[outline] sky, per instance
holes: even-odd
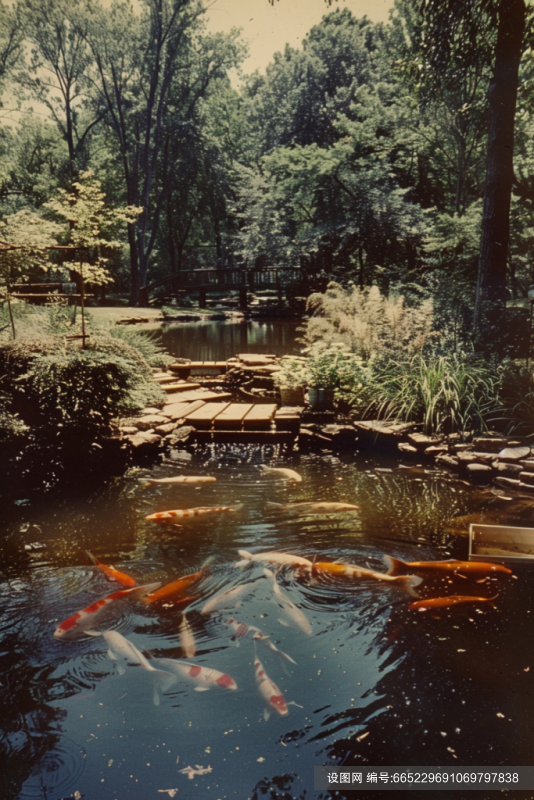
[[[258,69],[262,71],[271,60],[274,53],[283,50],[286,43],[297,48],[310,28],[319,22],[325,13],[330,13],[337,8],[348,7],[356,17],[368,16],[373,22],[388,22],[389,12],[393,5],[393,0],[339,0],[329,7],[324,0],[275,0],[274,6],[270,5],[269,0],[207,0],[208,9],[207,13],[208,29],[212,31],[228,31],[233,27],[242,28],[242,37],[248,44],[250,54],[243,65],[243,70],[248,73]]]

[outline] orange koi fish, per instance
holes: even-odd
[[[186,658],[194,657],[196,653],[196,646],[193,632],[187,620],[185,613],[182,615],[182,619],[179,630],[180,645],[183,653]]]
[[[342,578],[349,578],[370,579],[384,581],[394,585],[397,585],[413,597],[419,597],[418,593],[415,591],[415,587],[421,584],[423,579],[421,577],[413,575],[401,576],[392,576],[388,574],[378,572],[355,565],[349,565],[326,562],[315,562],[312,567],[312,574],[318,576],[327,574]]]
[[[146,606],[156,602],[167,602],[171,600],[185,600],[189,589],[201,579],[207,572],[212,559],[209,559],[198,572],[184,576],[170,583],[163,586],[156,591],[145,596],[142,600]]]
[[[180,522],[191,521],[197,517],[225,512],[237,512],[241,506],[224,506],[220,507],[200,507],[188,509],[180,509],[154,513],[146,517],[146,521],[153,521],[162,524],[175,524]]]
[[[270,563],[291,566],[295,566],[311,568],[312,562],[305,558],[295,555],[286,553],[270,552],[257,553],[253,554],[245,550],[239,549],[238,554],[244,559],[235,563],[235,567],[243,567],[255,561],[260,562],[265,561]]]
[[[69,639],[78,637],[88,630],[94,629],[98,622],[104,611],[112,607],[119,601],[126,598],[137,599],[147,594],[156,590],[161,584],[159,582],[117,591],[99,600],[80,611],[77,612],[59,624],[54,633],[54,638],[59,639]]]
[[[405,562],[384,554],[383,559],[388,570],[387,574],[392,575],[405,570],[415,570],[434,571],[450,573],[451,572],[461,572],[467,574],[479,575],[489,573],[511,574],[512,570],[502,565],[485,562],[465,561],[449,559],[449,560],[421,562]]]
[[[232,677],[215,669],[196,665],[184,661],[164,658],[152,659],[158,663],[163,671],[167,671],[173,673],[183,680],[196,684],[194,691],[201,692],[208,691],[209,689],[219,687],[231,690],[237,690],[237,685]]]
[[[88,551],[85,551],[94,564],[99,567],[106,576],[108,578],[115,581],[123,586],[130,588],[136,586],[136,581],[130,576],[118,570],[112,566],[103,564]]]
[[[276,711],[280,716],[286,716],[288,713],[288,708],[284,697],[281,691],[266,673],[262,664],[255,654],[254,664],[256,680],[259,691],[263,698],[266,704],[264,711],[264,720],[268,720],[272,710]]]
[[[305,513],[315,513],[319,514],[338,513],[357,510],[359,506],[353,504],[338,502],[321,502],[304,502],[285,504],[281,504],[268,501],[268,505],[279,511],[293,511]]]
[[[444,597],[432,598],[425,600],[421,600],[411,603],[409,607],[410,610],[426,611],[432,609],[446,607],[463,603],[480,602],[490,603],[498,597],[498,594],[490,598],[484,597],[453,595]]]

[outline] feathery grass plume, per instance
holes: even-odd
[[[399,350],[410,354],[422,351],[432,331],[433,323],[433,301],[427,298],[414,305],[408,305],[402,295],[396,294],[386,297],[376,285],[363,289],[351,284],[347,289],[332,281],[324,293],[314,293],[308,299],[307,309],[313,314],[304,328],[304,341],[309,345],[319,340],[328,345],[338,342],[346,344],[351,351],[367,360],[386,351]]]

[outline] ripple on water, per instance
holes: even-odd
[[[84,748],[64,735],[59,742],[33,767],[31,776],[24,783],[17,800],[41,800],[45,798],[49,800],[57,800],[68,791],[76,789],[85,767],[86,752]]]

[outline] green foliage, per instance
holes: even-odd
[[[7,248],[0,253],[0,280],[7,285],[17,281],[27,281],[32,271],[46,271],[51,265],[49,259],[49,253],[46,248],[57,243],[57,237],[61,234],[62,228],[55,223],[46,220],[32,211],[26,209],[7,216],[0,223],[0,239],[9,245],[15,245],[13,249]]]
[[[306,386],[308,382],[309,376],[307,368],[307,361],[305,358],[296,356],[286,356],[281,359],[280,364],[280,370],[273,375],[274,384],[279,388],[295,389]]]
[[[346,288],[332,282],[324,293],[315,293],[308,298],[308,308],[313,314],[307,322],[304,331],[304,341],[310,344],[319,341],[329,345],[337,341],[347,345],[348,349],[366,360],[384,352],[390,353],[392,358],[398,356],[399,352],[408,353],[420,352],[428,341],[433,329],[433,304],[429,298],[408,306],[403,295],[392,294],[387,298],[376,285],[363,290],[353,285]]]

